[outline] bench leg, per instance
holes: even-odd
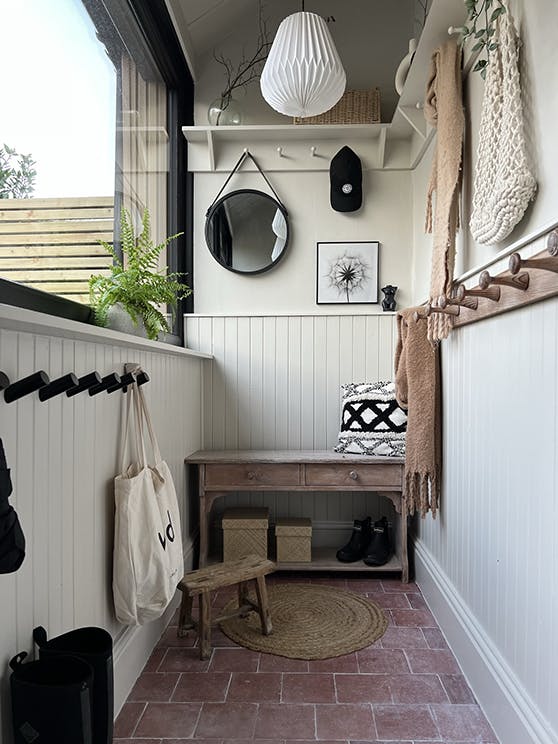
[[[272,631],[272,624],[269,606],[267,590],[265,579],[265,576],[260,576],[256,578],[256,588],[258,604],[258,607],[263,635],[270,635]]]
[[[244,606],[249,604],[248,597],[248,582],[243,581],[238,583],[238,607],[241,608]],[[251,612],[247,611],[238,615],[243,618],[248,616]]]
[[[177,637],[182,637],[186,636],[189,630],[196,627],[196,624],[192,617],[192,598],[187,591],[183,591],[182,595],[177,632]]]
[[[211,598],[209,592],[202,592],[199,597],[199,609],[200,613],[199,624],[199,633],[200,655],[201,660],[208,659],[211,655]]]

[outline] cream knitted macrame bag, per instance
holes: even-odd
[[[519,40],[508,8],[497,20],[494,41],[499,45],[492,53],[487,72],[481,118],[470,229],[473,237],[478,243],[491,244],[499,242],[506,238],[522,218],[536,191],[536,181],[528,166],[524,136],[520,81],[518,68]]]

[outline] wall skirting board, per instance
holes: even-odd
[[[417,540],[415,544],[415,563],[416,579],[427,602],[439,624],[481,706],[502,744],[558,744],[558,733],[553,731],[493,642],[486,634],[437,561],[421,541]]]
[[[114,667],[114,712],[116,718],[141,672],[180,602],[180,596],[178,592],[161,618],[144,626],[129,626],[124,628],[114,641],[113,657]],[[194,533],[184,548],[184,560],[185,570],[190,570],[193,562],[194,548],[199,530]]]

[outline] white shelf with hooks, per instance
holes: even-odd
[[[438,46],[449,38],[448,30],[462,27],[468,15],[463,0],[432,0],[431,8],[423,30],[392,123],[321,125],[295,125],[291,124],[231,126],[185,126],[182,131],[189,144],[189,169],[195,172],[229,172],[244,149],[248,148],[265,171],[315,171],[328,170],[331,158],[345,144],[357,151],[365,170],[411,170],[417,167],[435,132],[424,120],[422,107],[432,52]]]

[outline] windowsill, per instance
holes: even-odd
[[[46,335],[94,343],[119,345],[163,354],[188,356],[207,359],[213,359],[211,355],[161,342],[134,336],[128,334],[59,317],[0,303],[0,328],[14,331]]]

